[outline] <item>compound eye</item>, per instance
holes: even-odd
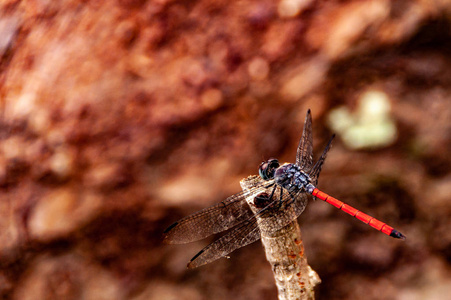
[[[277,159],[270,159],[266,162],[264,162],[260,165],[259,170],[259,174],[261,178],[265,180],[269,180],[274,178],[274,173],[275,171],[279,166],[280,165]]]
[[[268,162],[271,168],[275,169],[279,167],[280,165],[278,160],[277,159],[273,159],[273,158],[268,161]]]

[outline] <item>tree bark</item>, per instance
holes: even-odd
[[[271,265],[275,280],[278,290],[279,300],[301,300],[314,299],[314,286],[321,282],[318,275],[308,264],[305,254],[299,225],[296,220],[281,229],[273,230],[272,224],[278,221],[271,217],[256,216],[261,234],[261,240],[264,247],[267,259]],[[258,176],[250,176],[240,182],[242,189],[246,191],[250,189],[263,180]],[[257,214],[260,209],[255,204],[255,197],[258,195],[251,195],[246,199],[252,211]],[[270,194],[271,190],[269,188],[266,194]],[[277,194],[279,187],[274,194]]]

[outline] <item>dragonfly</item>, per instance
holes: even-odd
[[[243,247],[260,239],[261,235],[258,219],[274,220],[266,230],[275,232],[286,226],[298,218],[305,208],[309,199],[313,197],[323,200],[383,233],[396,239],[406,239],[405,235],[388,225],[317,189],[318,180],[322,167],[335,135],[331,137],[319,159],[313,164],[313,157],[312,116],[309,108],[306,115],[302,136],[298,145],[295,163],[288,163],[280,164],[277,159],[272,158],[262,163],[259,168],[259,174],[250,188],[229,197],[223,201],[194,213],[174,223],[165,230],[163,236],[163,242],[169,244],[183,244],[200,240],[214,234],[227,231],[224,235],[205,247],[189,261],[188,268],[194,268],[204,265],[227,255],[237,249]],[[252,212],[246,199],[253,196],[255,206],[259,209],[256,213]]]

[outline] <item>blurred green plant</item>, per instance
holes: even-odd
[[[329,126],[340,135],[343,141],[349,148],[354,149],[376,148],[388,146],[396,140],[397,134],[397,130],[395,124],[390,115],[390,101],[387,95],[383,92],[376,90],[369,90],[360,97],[357,110],[354,113],[350,112],[348,108],[344,106],[334,109],[329,113],[328,120]]]

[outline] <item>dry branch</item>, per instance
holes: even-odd
[[[300,228],[296,220],[286,226],[274,231],[273,226],[274,222],[277,222],[274,217],[264,217],[257,215],[258,223],[261,235],[261,240],[265,250],[267,259],[271,265],[278,290],[279,300],[292,300],[297,299],[301,300],[314,299],[314,286],[321,282],[317,273],[308,265],[301,236]],[[240,182],[242,189],[245,191],[249,190],[263,180],[259,176],[254,175],[248,177]],[[256,213],[261,209],[255,206],[255,199],[257,195],[252,195],[246,198],[246,199],[252,211]],[[270,194],[270,189],[266,192]]]

